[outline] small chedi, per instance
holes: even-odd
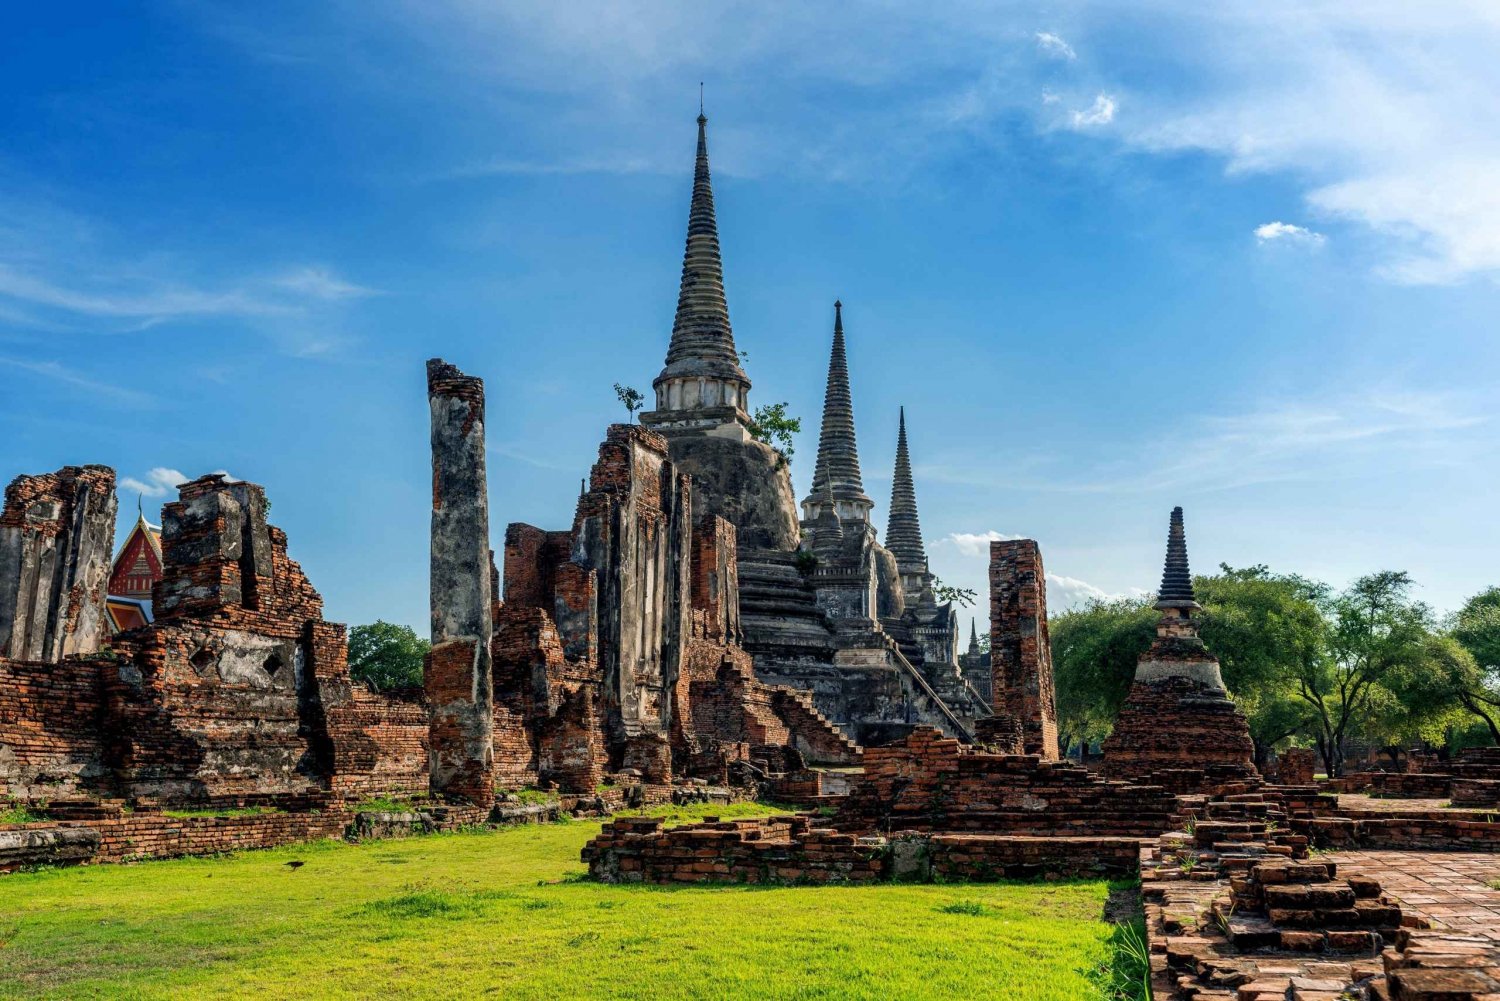
[[[1178,792],[1225,791],[1240,783],[1259,781],[1248,723],[1225,689],[1218,662],[1200,639],[1194,614],[1201,609],[1195,598],[1188,562],[1182,507],[1172,511],[1162,582],[1155,607],[1161,613],[1155,642],[1140,658],[1131,688],[1104,748],[1104,773],[1112,777],[1154,782]]]

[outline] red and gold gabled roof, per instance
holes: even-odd
[[[120,548],[112,565],[108,589],[110,595],[150,599],[151,585],[162,577],[162,558],[159,528],[148,523],[142,514]]]

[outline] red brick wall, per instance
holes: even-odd
[[[103,734],[103,698],[100,681],[101,662],[69,660],[57,665],[0,659],[0,795],[26,799],[63,798],[107,783]]]
[[[1031,539],[991,542],[990,565],[993,697],[995,713],[1012,716],[1022,724],[1024,752],[1052,760],[1058,759],[1055,695],[1047,620],[1045,573],[1038,544]]]
[[[863,754],[864,777],[834,821],[840,829],[890,831],[917,830],[968,831],[1044,836],[1071,835],[1147,837],[1168,829],[1176,806],[1174,796],[1159,787],[1102,781],[1072,762],[1043,760],[1034,755],[1005,755],[975,751],[929,727],[920,727],[905,739],[883,747],[867,748]]]

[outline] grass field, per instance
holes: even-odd
[[[0,877],[0,997],[197,998],[368,998],[372,997],[873,999],[1002,998],[1008,1001],[1064,1001],[1116,997],[1107,968],[1124,960],[1119,930],[1103,919],[1109,885],[1097,882],[794,888],[605,886],[580,881],[579,847],[599,829],[597,823],[576,822],[351,845],[327,842],[214,858],[45,871]],[[764,806],[675,811],[679,816],[764,814]]]

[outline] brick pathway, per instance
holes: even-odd
[[[1500,854],[1459,852],[1393,851],[1349,851],[1329,854],[1323,858],[1338,862],[1340,876],[1359,874],[1377,878],[1386,893],[1400,902],[1404,910],[1414,912],[1431,922],[1434,928],[1481,937],[1500,944],[1500,890],[1488,885],[1500,880]]]

